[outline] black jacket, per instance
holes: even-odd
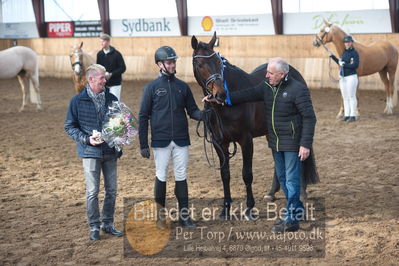
[[[341,76],[345,77],[350,75],[357,74],[356,70],[359,66],[359,56],[358,52],[353,48],[352,48],[345,50],[343,54],[341,60],[346,63],[341,67],[340,72],[340,76]],[[339,64],[339,60],[336,56],[332,55],[330,57],[338,64]]]
[[[105,54],[103,50],[99,51],[97,55],[96,63],[101,65],[105,67],[107,72],[112,73],[112,74],[111,78],[107,81],[106,86],[111,87],[109,86],[121,85],[122,79],[122,74],[125,72],[126,68],[124,60],[120,52],[115,49],[114,47],[110,46],[110,52],[106,54]]]
[[[309,90],[306,86],[293,79],[287,78],[287,80],[283,79],[277,87],[275,87],[275,93],[272,85],[264,81],[254,88],[250,88],[236,91],[230,93],[230,97],[233,104],[263,100],[265,104],[266,123],[267,129],[269,133],[268,140],[269,147],[275,151],[299,151],[299,146],[303,146],[307,148],[311,148],[315,129],[316,117],[313,108]]]
[[[186,111],[190,117],[196,120],[200,120],[202,112],[198,109],[189,86],[184,82],[173,75],[169,76],[163,74],[156,79],[145,86],[141,102],[139,117],[139,136],[141,149],[148,148],[148,120],[150,120],[151,130],[152,147],[159,147],[160,143],[170,143],[170,141],[179,141],[188,145],[190,144],[189,137],[187,116]]]

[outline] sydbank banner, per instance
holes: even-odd
[[[387,33],[392,32],[391,27],[389,9],[382,10],[364,10],[354,11],[320,12],[298,13],[284,13],[284,34],[316,34],[324,24],[323,19],[325,19],[331,23],[337,25],[347,33],[349,34],[356,33]]]
[[[117,37],[126,37],[149,36],[180,36],[181,34],[179,25],[177,17],[165,17],[163,18],[143,18],[131,19],[111,20],[111,32],[112,36]]]
[[[274,35],[274,29],[273,22],[271,14],[255,14],[253,15],[241,15],[219,16],[197,16],[188,18],[188,35],[209,35],[216,31],[218,35]]]

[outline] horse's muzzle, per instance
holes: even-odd
[[[226,99],[227,98],[226,93],[216,93],[215,98],[218,102],[224,102]]]
[[[319,47],[320,47],[320,43],[316,40],[314,40],[312,44],[314,45],[312,46]]]

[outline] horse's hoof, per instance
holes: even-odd
[[[219,218],[220,220],[225,221],[226,221],[230,220],[230,216],[229,215],[221,214],[220,213]]]
[[[273,193],[273,195],[267,194],[264,196],[264,199],[267,201],[272,201],[273,202],[277,199]]]
[[[220,220],[224,220],[225,221],[230,220],[229,210],[223,209],[219,216]]]
[[[304,201],[308,200],[308,197],[307,193],[301,193],[300,199],[302,200],[300,201]]]
[[[245,212],[244,219],[247,221],[256,221],[258,219],[258,215],[254,215],[256,214],[252,211],[254,210],[253,208],[249,209],[247,208]]]

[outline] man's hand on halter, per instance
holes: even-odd
[[[220,104],[221,104],[223,103],[218,102],[213,95],[209,94],[203,98],[202,101],[203,102],[212,102]]]

